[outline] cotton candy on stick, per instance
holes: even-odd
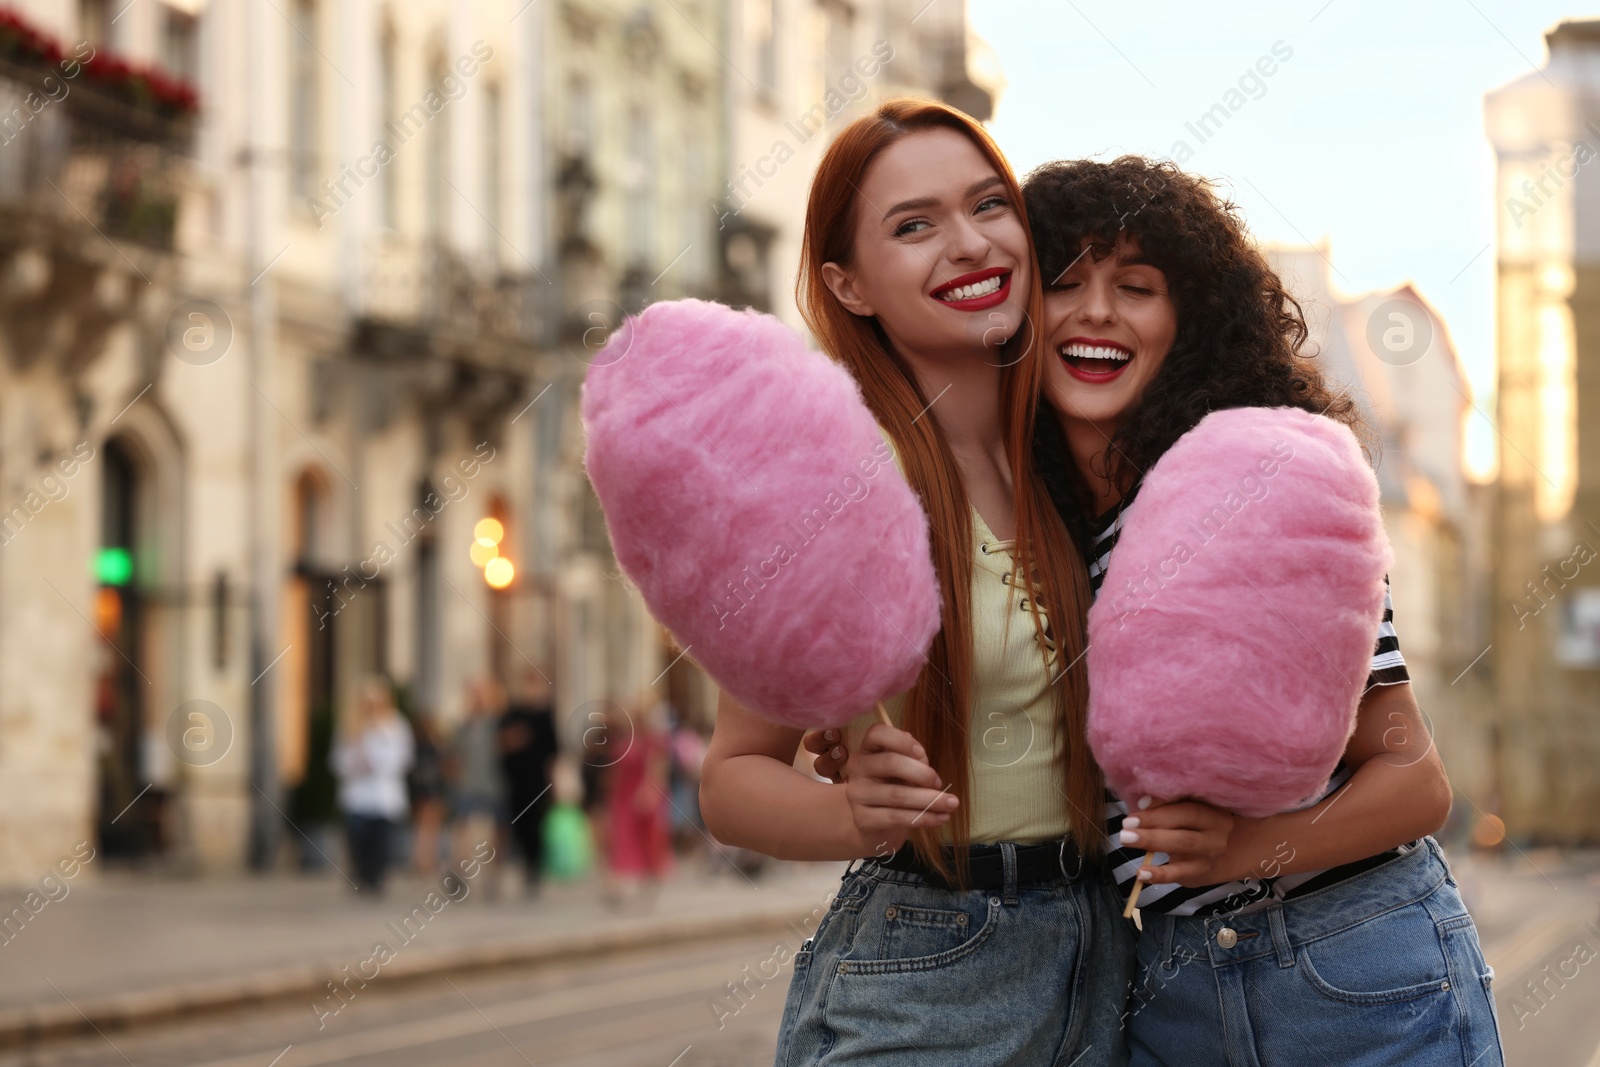
[[[938,587],[930,556],[927,520],[850,375],[774,317],[696,300],[658,302],[624,324],[595,357],[583,387],[582,413],[587,435],[585,465],[600,502],[617,559],[653,615],[725,691],[767,719],[805,729],[839,727],[861,712],[884,698],[911,688],[940,624]]]
[[[1385,575],[1392,558],[1380,517],[1378,487],[1354,437],[1342,424],[1297,409],[1246,408],[1213,412],[1171,447],[1147,473],[1127,513],[1099,595],[1088,616],[1089,742],[1109,784],[1123,797],[1195,798],[1252,818],[1295,808],[1316,796],[1337,764],[1354,726],[1381,618]],[[1140,885],[1136,882],[1127,907],[1130,915]]]

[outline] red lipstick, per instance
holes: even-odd
[[[1004,303],[1009,296],[1011,273],[1009,269],[996,267],[964,274],[934,289],[929,295],[943,306],[963,311],[974,311],[983,310]],[[943,299],[942,295],[964,287],[978,284],[996,278],[1001,279],[999,286],[990,292],[960,300]]]

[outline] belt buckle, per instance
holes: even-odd
[[[1058,844],[1058,866],[1065,880],[1069,882],[1074,882],[1081,876],[1083,868],[1083,857],[1082,852],[1078,850],[1076,870],[1069,874],[1065,867],[1065,847],[1068,841],[1068,837],[1063,837]]]

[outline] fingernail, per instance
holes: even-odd
[[[1138,801],[1137,806],[1140,810],[1145,810],[1149,808],[1153,802],[1153,798],[1150,796],[1144,796]]]
[[[1124,829],[1120,835],[1121,841],[1120,843],[1125,845],[1132,844],[1136,844],[1139,840],[1139,836],[1136,832]]]
[[[943,806],[947,808],[955,808],[958,804],[957,798],[953,796],[946,796],[942,802]]]
[[[1139,816],[1129,816],[1123,820],[1122,826],[1126,829],[1137,829],[1141,824]]]
[[[826,741],[837,741],[839,738],[839,734],[837,730],[826,730],[824,736]]]
[[[838,759],[842,758],[844,754],[842,747],[836,746],[831,750],[829,754],[831,758]]]
[[[1142,868],[1138,873],[1137,877],[1139,881],[1149,883],[1153,878],[1153,869],[1149,868]]]

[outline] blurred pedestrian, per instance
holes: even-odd
[[[336,734],[335,717],[331,702],[320,702],[311,708],[307,725],[307,748],[303,775],[289,795],[290,823],[297,830],[298,868],[303,873],[323,873],[329,870],[339,824],[338,781],[330,760]]]
[[[583,732],[579,741],[581,749],[579,756],[579,803],[590,827],[595,855],[603,860],[610,855],[609,837],[609,791],[614,760],[611,756],[609,715],[596,711],[589,714],[582,724]],[[608,861],[603,863],[604,876],[609,880],[611,876]]]
[[[516,697],[501,719],[499,732],[501,761],[506,783],[510,829],[522,852],[526,871],[525,889],[531,895],[537,893],[541,885],[544,845],[544,821],[552,803],[550,795],[552,765],[559,751],[559,746],[551,703],[552,687],[547,677],[531,667],[523,674]]]
[[[670,802],[667,790],[670,784],[671,740],[668,705],[649,694],[636,703],[631,723],[609,723],[608,746],[623,745],[611,770],[608,819],[609,870],[613,883],[613,895],[622,902],[642,893],[644,904],[651,902],[660,882],[673,868],[670,832]]]
[[[562,753],[553,763],[551,776],[553,804],[544,820],[543,873],[545,878],[562,881],[576,881],[589,873],[593,865],[595,846],[590,820],[581,805],[582,787],[578,768],[572,756]]]
[[[380,894],[393,857],[395,838],[409,811],[405,776],[414,759],[412,730],[398,713],[389,682],[376,676],[363,683],[358,694],[354,714],[346,717],[344,729],[331,754],[330,763],[339,780],[339,803],[345,817],[349,850],[359,893]]]
[[[498,743],[499,720],[504,707],[504,695],[499,683],[489,680],[469,684],[465,716],[456,728],[447,766],[452,802],[451,865],[472,857],[479,843],[490,842],[497,856],[503,849],[506,797]],[[487,898],[498,896],[499,863],[489,867],[489,880],[484,883]]]
[[[701,772],[707,749],[707,738],[673,706],[668,704],[672,724],[670,736],[670,781],[671,813],[674,843],[679,856],[700,855],[706,839],[698,801]]]
[[[438,873],[442,865],[441,834],[445,803],[444,754],[435,720],[430,712],[418,712],[411,721],[415,756],[408,780],[412,817],[413,843],[411,867],[420,877],[429,878]]]

